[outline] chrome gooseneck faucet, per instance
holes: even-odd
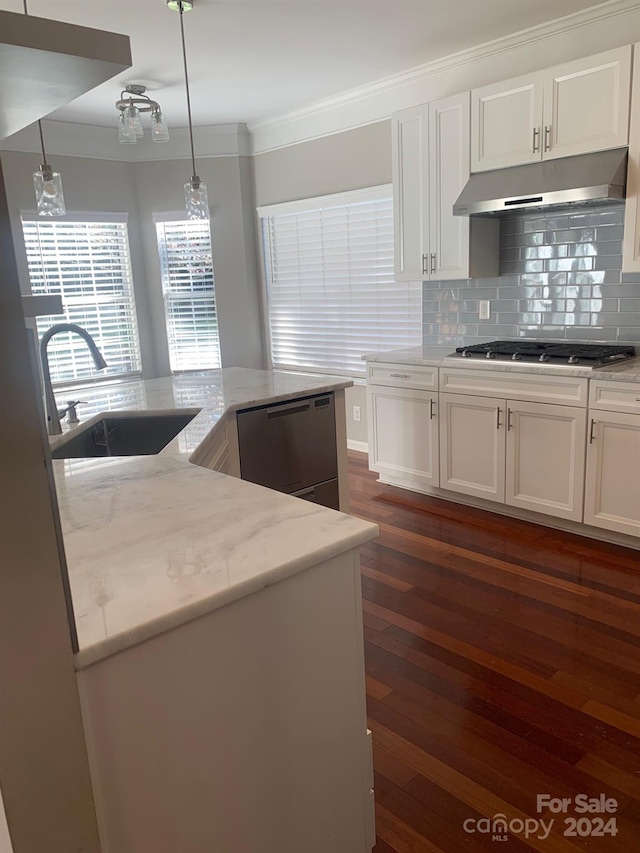
[[[90,351],[97,370],[102,370],[106,368],[107,364],[92,337],[86,330],[76,324],[66,323],[52,326],[43,335],[40,342],[40,351],[43,375],[45,396],[45,408],[47,419],[48,435],[56,435],[61,434],[60,414],[57,407],[53,391],[50,373],[47,349],[49,341],[58,333],[67,332],[75,333],[84,339]]]

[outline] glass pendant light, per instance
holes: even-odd
[[[124,112],[121,112],[118,118],[118,134],[119,142],[123,144],[135,144],[137,137],[134,129],[130,127],[129,123],[126,121]]]
[[[162,111],[159,109],[153,112],[151,116],[151,130],[152,140],[155,142],[162,142],[169,141],[169,132],[167,124]]]
[[[189,129],[192,169],[192,178],[184,185],[187,219],[209,219],[210,214],[208,200],[207,186],[196,173],[190,93],[183,16],[184,12],[192,9],[194,0],[166,0],[169,8],[180,13],[181,41],[182,45]]]
[[[143,128],[139,109],[133,103],[129,103],[124,112],[125,123],[126,123],[130,131],[134,132],[136,138],[139,138],[143,136]]]
[[[37,121],[38,125],[42,155],[42,163],[39,170],[33,173],[34,186],[35,190],[38,216],[65,216],[66,210],[60,173],[54,170],[47,162],[41,121]],[[27,0],[23,0],[24,14],[28,16]]]
[[[38,121],[42,153],[42,162],[40,169],[33,174],[38,216],[64,216],[66,212],[61,177],[60,173],[53,170],[47,162],[44,144],[41,121]]]

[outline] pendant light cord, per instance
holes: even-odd
[[[180,2],[179,9],[183,58],[185,77],[186,94],[188,114],[190,142],[191,149],[192,171],[192,178],[197,178],[196,171],[194,147],[191,108],[191,103],[189,81],[184,27],[183,14],[184,14],[182,1]]]
[[[43,135],[42,124],[40,120],[37,121],[41,145],[43,165],[43,167],[48,165],[46,155]],[[27,17],[29,13],[28,10],[27,0],[23,0],[24,13]]]

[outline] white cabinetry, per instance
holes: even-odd
[[[440,394],[441,425],[440,480],[442,488],[502,503],[505,495],[505,458],[503,422],[505,402],[488,398],[453,394]]]
[[[535,162],[541,158],[540,134],[543,105],[543,82],[541,72],[499,83],[472,91],[471,170],[475,172]]]
[[[586,411],[580,408],[453,394],[440,394],[441,423],[441,487],[449,490],[537,512],[578,521],[582,521]]]
[[[380,481],[420,491],[427,487],[437,487],[439,483],[438,444],[438,417],[437,370],[398,365],[384,365],[373,363],[368,365],[369,383],[367,387],[369,442],[369,467],[380,474]],[[371,378],[373,374],[373,381],[381,384],[372,384]]]
[[[640,413],[640,384],[598,381],[591,383],[590,404],[590,426],[587,462],[584,522],[593,526],[640,537]]]
[[[577,60],[534,74],[495,84],[472,91],[471,167],[473,172],[493,169],[624,146],[628,143],[630,98],[631,46],[625,47]]]
[[[452,207],[470,176],[470,102],[468,93],[395,113],[392,119],[393,174],[395,231],[395,277],[400,281],[461,279],[498,274],[498,224],[489,219],[477,220],[453,216]]]
[[[582,521],[584,479],[584,460],[587,410],[575,407],[508,401],[506,417],[506,481],[505,502],[510,505],[575,521]]]

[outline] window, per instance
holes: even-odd
[[[210,228],[208,220],[169,220],[156,222],[171,369],[175,372],[182,371],[219,368],[221,364],[214,282]]]
[[[274,367],[362,376],[366,370],[360,356],[365,353],[415,345],[421,343],[421,283],[395,282],[394,276],[393,207],[391,188],[386,186],[355,192],[260,208],[272,360]]]
[[[126,217],[98,214],[95,218],[67,216],[50,221],[24,215],[22,221],[32,294],[61,295],[65,314],[37,318],[38,335],[42,335],[51,325],[65,321],[80,325],[91,334],[107,363],[107,369],[97,374],[90,353],[84,341],[75,334],[59,334],[52,339],[48,348],[51,376],[54,384],[63,384],[91,378],[111,378],[115,375],[140,373],[141,367]]]

